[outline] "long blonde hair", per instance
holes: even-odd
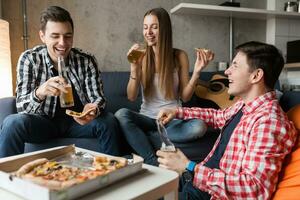
[[[176,69],[178,64],[176,60],[175,51],[173,48],[172,33],[172,29],[170,17],[168,13],[165,9],[161,8],[155,8],[150,10],[145,13],[144,18],[149,15],[153,15],[157,17],[159,24],[159,31],[158,50],[159,58],[158,56],[159,76],[159,88],[164,95],[166,99],[170,100],[176,98],[173,90],[174,78],[173,74],[175,69]],[[152,47],[148,46],[146,50],[145,62],[144,62],[142,71],[143,75],[143,80],[144,94],[145,98],[151,98],[153,91],[153,87],[154,87],[153,83],[155,71],[155,56]]]

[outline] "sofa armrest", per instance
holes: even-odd
[[[16,107],[16,98],[14,97],[7,97],[3,98],[0,98],[0,123],[1,125],[5,117],[11,114],[13,114],[17,112]]]

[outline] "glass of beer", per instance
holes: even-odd
[[[69,107],[70,107],[74,106],[74,102],[72,88],[71,84],[68,84],[64,86],[67,91],[67,93],[61,92],[60,97],[59,95],[60,101],[60,105],[62,108]]]
[[[67,83],[64,87],[67,91],[67,93],[61,92],[60,97],[59,95],[60,101],[60,106],[63,108],[70,107],[74,106],[74,102],[72,88],[71,84],[70,84],[68,79],[66,70],[65,65],[65,63],[63,57],[58,57],[58,70],[59,76],[63,77],[65,79]]]
[[[135,63],[145,54],[146,50],[146,44],[142,43],[138,44],[139,47],[137,48],[139,49],[135,49],[130,52],[127,57],[128,61],[131,63]]]

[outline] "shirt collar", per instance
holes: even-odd
[[[272,92],[268,92],[262,95],[257,97],[252,101],[246,104],[245,105],[243,108],[243,113],[247,114],[252,112],[254,111],[265,102],[276,99],[276,95],[275,91],[270,91]]]
[[[45,47],[45,51],[46,49],[45,54],[45,62],[48,68],[52,70],[53,67],[54,69],[54,64],[49,54],[46,45]],[[71,58],[70,53],[67,58],[66,60],[65,58],[65,66],[68,67],[70,63],[70,56]]]

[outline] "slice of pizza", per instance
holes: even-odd
[[[196,51],[202,51],[206,54],[208,61],[209,61],[213,60],[214,56],[214,54],[212,50],[203,48],[195,48]]]
[[[126,166],[127,164],[127,159],[120,158],[116,159],[103,156],[95,156],[94,159],[93,163],[93,167],[97,170],[107,170],[106,173],[110,172],[115,170]]]

